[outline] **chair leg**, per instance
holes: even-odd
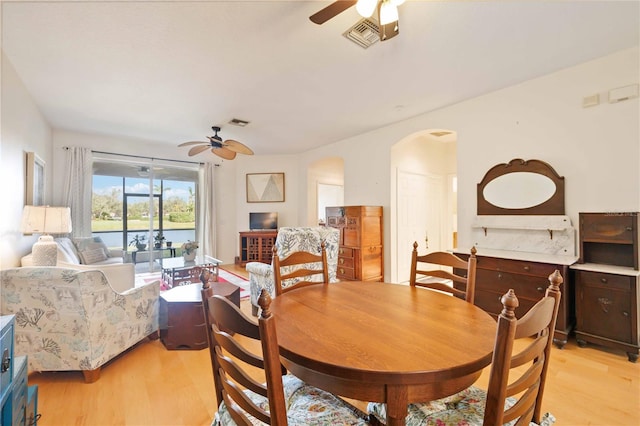
[[[101,368],[99,367],[93,370],[82,370],[85,382],[87,384],[96,382],[100,377],[100,374]]]

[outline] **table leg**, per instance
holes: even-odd
[[[134,250],[131,254],[134,265],[136,264],[136,256],[137,252],[135,251]]]
[[[405,425],[406,419],[408,412],[408,390],[406,386],[400,385],[387,385],[386,389],[387,413],[386,425],[391,426],[396,426]]]

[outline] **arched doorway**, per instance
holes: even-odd
[[[334,205],[342,205],[344,201],[344,160],[340,157],[329,157],[314,162],[310,164],[307,170],[307,225],[316,225],[325,217],[322,213],[323,208],[322,206],[328,203]]]
[[[457,171],[456,146],[457,135],[454,131],[442,129],[429,129],[409,135],[391,147],[391,221],[389,252],[391,259],[391,281],[396,282],[408,281],[412,243],[418,241],[420,252],[442,250],[449,250],[455,246],[455,235],[457,223],[456,175]]]

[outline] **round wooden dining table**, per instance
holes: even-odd
[[[278,341],[283,364],[290,372],[312,385],[344,397],[365,401],[385,402],[387,406],[387,425],[404,425],[408,404],[412,402],[424,402],[451,395],[468,387],[478,379],[484,367],[490,364],[496,332],[496,321],[485,311],[463,300],[431,290],[396,284],[351,281],[325,285],[321,284],[295,289],[274,298],[271,309],[275,317]]]

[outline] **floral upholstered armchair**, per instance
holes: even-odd
[[[121,292],[115,291],[100,270],[81,270],[56,267],[24,267],[1,271],[0,310],[1,315],[15,315],[15,355],[28,355],[29,371],[82,371],[87,383],[98,380],[101,366],[146,337],[156,338],[158,327],[159,281],[153,282]]]
[[[320,227],[279,227],[275,245],[279,257],[283,258],[296,251],[307,251],[320,254],[321,250],[321,242],[324,241],[326,250],[329,276],[329,282],[336,282],[337,267],[340,231],[335,228],[318,226]],[[250,262],[246,264],[246,269],[249,273],[252,312],[254,316],[258,314],[258,298],[262,288],[266,288],[272,297],[275,297],[273,266],[259,262]],[[284,282],[283,287],[294,284]]]

